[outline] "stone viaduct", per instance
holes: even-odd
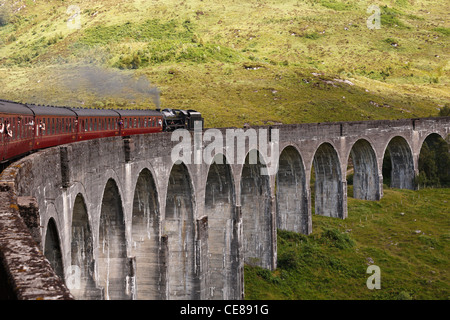
[[[389,152],[392,164],[391,187],[414,189],[414,179],[418,171],[418,158],[423,141],[433,133],[446,139],[450,132],[450,117],[438,118],[287,125],[233,129],[213,129],[189,133],[189,150],[177,153],[183,161],[173,162],[172,154],[182,143],[171,133],[165,133],[109,138],[74,143],[44,150],[25,157],[4,170],[0,177],[0,186],[11,193],[37,246],[76,299],[243,299],[243,276],[244,263],[270,269],[276,268],[277,228],[308,234],[312,232],[311,213],[345,219],[347,215],[347,186],[346,173],[350,158],[354,168],[354,198],[378,201],[383,195],[382,167],[384,155]],[[241,147],[231,134],[237,132],[248,136]],[[311,198],[312,187],[315,196],[313,209]],[[253,132],[258,137],[252,141]],[[15,278],[13,270],[8,275]]]

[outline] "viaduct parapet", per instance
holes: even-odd
[[[282,229],[307,234],[312,232],[311,211],[311,187],[315,190],[314,213],[344,219],[347,215],[347,186],[346,173],[350,158],[354,169],[354,198],[378,201],[383,195],[382,167],[384,155],[389,152],[392,164],[391,187],[413,189],[421,146],[428,135],[437,134],[446,139],[450,132],[450,117],[438,118],[287,125],[245,128],[241,132],[258,134],[257,144],[246,138],[242,148],[230,145],[230,132],[237,133],[234,128],[209,129],[202,132],[190,132],[191,143],[188,152],[179,153],[181,161],[174,163],[172,153],[180,147],[180,141],[171,133],[165,133],[109,138],[74,143],[44,150],[25,157],[4,170],[0,177],[0,185],[12,201],[25,203],[15,210],[12,202],[0,209],[26,224],[29,229],[27,249],[46,258],[56,275],[62,279],[56,297],[83,299],[243,299],[243,264],[255,265],[270,269],[276,268],[277,256],[276,231]],[[10,233],[0,217],[0,227],[4,246],[10,246]],[[21,276],[16,270],[5,270],[11,281]],[[8,269],[8,258],[3,254],[3,268]]]

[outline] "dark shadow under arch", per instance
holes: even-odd
[[[415,189],[414,179],[415,175],[413,158],[411,149],[406,140],[403,137],[397,136],[390,140],[386,149],[383,162],[383,181],[390,183],[390,187],[404,189]]]
[[[352,181],[353,187],[353,197],[357,199],[368,200],[379,200],[381,196],[377,160],[375,152],[370,143],[366,140],[360,138],[352,147],[349,158],[353,166],[353,177]]]
[[[450,187],[450,146],[448,136],[446,141],[438,133],[431,133],[424,140],[421,147],[418,162],[418,168],[419,174],[416,178],[416,183],[419,188],[426,187],[443,187],[447,188]]]
[[[194,228],[194,219],[193,214],[194,202],[193,191],[191,185],[191,179],[187,167],[182,163],[173,165],[169,178],[166,200],[165,225],[165,231],[168,237],[169,249],[170,256],[168,270],[169,299],[196,299],[198,291],[198,280],[195,275],[194,252],[194,243],[195,239]]]
[[[293,146],[288,146],[280,153],[279,166],[276,177],[277,216],[277,229],[286,230],[308,234],[309,232],[308,196],[306,188],[306,181],[305,172],[302,159],[298,151]]]
[[[127,289],[131,288],[127,284],[127,278],[130,274],[130,264],[127,258],[126,249],[126,245],[125,228],[121,197],[116,183],[113,179],[109,179],[105,187],[102,201],[99,230],[98,266],[99,284],[104,289],[104,298],[108,300],[122,300],[131,298],[131,292]]]
[[[58,275],[64,282],[64,270],[62,258],[62,254],[59,235],[55,220],[52,218],[50,218],[47,225],[47,229],[45,239],[44,254],[50,263],[57,276]]]
[[[82,195],[78,194],[75,200],[73,209],[72,222],[71,253],[71,269],[73,277],[78,277],[76,284],[73,288],[70,289],[75,298],[82,300],[87,299],[91,300],[100,298],[101,294],[95,285],[94,276],[93,240],[91,229],[89,223],[88,215],[84,199]],[[77,269],[74,269],[76,265]]]
[[[155,182],[151,173],[148,169],[143,169],[140,173],[135,188],[133,202],[132,225],[132,255],[136,260],[136,290],[135,294],[137,299],[154,300],[163,298],[164,292],[161,292],[161,267],[159,261],[159,218],[160,220],[158,197]]]
[[[205,213],[208,217],[209,231],[209,251],[210,257],[209,264],[211,272],[211,286],[215,288],[211,293],[211,298],[217,300],[239,299],[240,293],[238,289],[239,274],[238,253],[238,245],[234,221],[236,221],[235,212],[235,190],[230,166],[227,162],[224,154],[218,154],[214,158],[208,172],[206,184],[205,197]]]
[[[243,238],[244,261],[246,264],[259,266],[268,269],[272,269],[274,255],[272,234],[273,232],[273,223],[271,215],[271,198],[269,176],[261,174],[261,170],[265,165],[260,153],[258,152],[256,157],[257,161],[255,164],[250,164],[250,155],[252,151],[250,151],[246,158],[242,170],[240,187],[241,191],[241,210],[243,225]]]
[[[315,181],[314,185],[315,203],[315,214],[332,217],[344,218],[344,212],[343,207],[344,203],[343,196],[342,178],[338,154],[332,145],[328,143],[322,143],[316,151],[313,162]]]

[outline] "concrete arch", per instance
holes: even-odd
[[[368,200],[379,200],[381,197],[381,189],[379,175],[379,171],[376,152],[369,141],[365,139],[358,139],[353,145],[350,151],[349,160],[351,155],[354,169],[353,182],[353,197],[357,199]]]
[[[345,208],[346,206],[346,202],[344,198],[344,188],[342,178],[341,168],[339,156],[334,146],[328,142],[324,142],[316,149],[313,160],[315,179],[315,214],[332,217],[345,218],[346,214]]]
[[[94,266],[93,247],[93,237],[92,230],[90,225],[88,212],[85,200],[82,194],[78,192],[73,205],[71,235],[71,257],[70,274],[67,274],[68,282],[73,281],[76,283],[71,283],[71,292],[76,299],[97,299],[101,297],[99,290],[97,290],[94,279],[94,274],[95,270]]]
[[[64,267],[63,263],[61,245],[61,241],[55,219],[52,216],[48,221],[46,231],[44,246],[44,254],[47,259],[55,272],[60,278],[64,280]]]
[[[436,135],[438,136],[448,143],[450,143],[450,133],[446,133],[441,131],[431,131],[426,133],[425,135],[421,136],[418,142],[418,152],[419,154],[421,149],[422,150],[423,145],[425,141],[426,140],[431,136]]]
[[[429,133],[422,142],[417,157],[417,188],[426,187],[438,187],[436,186],[447,187],[450,185],[450,170],[449,166],[450,160],[450,140],[446,140],[438,133]]]
[[[429,133],[423,136],[421,140],[420,138],[419,145],[419,149],[418,147],[419,152],[419,154],[422,149],[423,145],[425,141],[426,140],[431,136],[436,135],[438,136],[448,143],[450,143],[450,140],[447,140],[450,138],[450,134],[444,135],[443,136],[441,132],[429,132]]]
[[[265,167],[265,163],[258,151],[250,150],[246,157],[245,162],[242,168],[240,186],[241,211],[243,224],[243,240],[244,262],[251,265],[256,265],[268,269],[272,268],[275,254],[273,244],[273,234],[272,203],[269,176],[261,174],[261,169]],[[255,162],[251,161],[252,152],[256,152],[256,157]]]
[[[130,265],[127,257],[124,216],[121,197],[115,180],[110,178],[107,182],[105,186],[101,203],[101,208],[98,235],[98,284],[104,289],[104,298],[108,300],[121,300],[130,298],[129,286],[127,289],[127,281],[130,274]]]
[[[277,222],[277,229],[293,231],[305,234],[309,234],[309,227],[311,217],[309,213],[309,199],[306,181],[305,166],[299,151],[293,146],[286,146],[279,155],[278,168],[276,176]]]
[[[132,219],[131,248],[131,255],[135,258],[136,274],[136,286],[134,294],[136,299],[151,299],[153,300],[162,298],[159,288],[161,286],[160,279],[159,251],[160,227],[160,209],[157,191],[155,181],[152,174],[149,169],[145,168],[140,172],[134,188]]]
[[[206,182],[205,195],[205,213],[208,217],[209,233],[209,253],[210,255],[209,264],[211,272],[211,287],[215,287],[211,294],[211,298],[217,300],[237,299],[240,293],[235,289],[238,282],[238,267],[237,258],[239,253],[238,246],[238,238],[235,233],[234,222],[236,219],[236,214],[235,209],[236,205],[235,192],[232,170],[224,154],[216,154],[213,159],[208,171]]]
[[[390,157],[391,171],[390,169],[391,181],[390,185],[392,188],[409,189],[415,189],[414,181],[415,173],[415,169],[413,155],[411,146],[405,138],[401,136],[395,136],[389,140],[384,152],[384,156],[386,156],[386,152],[389,152]]]
[[[195,202],[192,181],[188,169],[184,163],[173,165],[169,175],[166,198],[165,215],[165,232],[168,237],[168,243],[170,255],[168,265],[168,285],[169,299],[195,299],[195,292],[197,284],[197,280],[195,276],[194,251],[195,232],[194,223],[194,208]]]

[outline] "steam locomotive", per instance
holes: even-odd
[[[199,112],[192,110],[166,109],[146,110],[116,109],[94,109],[47,106],[19,103],[0,99],[0,163],[5,163],[17,157],[39,149],[79,141],[114,136],[126,136],[149,133],[162,132],[169,132],[180,128],[192,130],[196,121],[200,121],[202,129],[204,121]]]

